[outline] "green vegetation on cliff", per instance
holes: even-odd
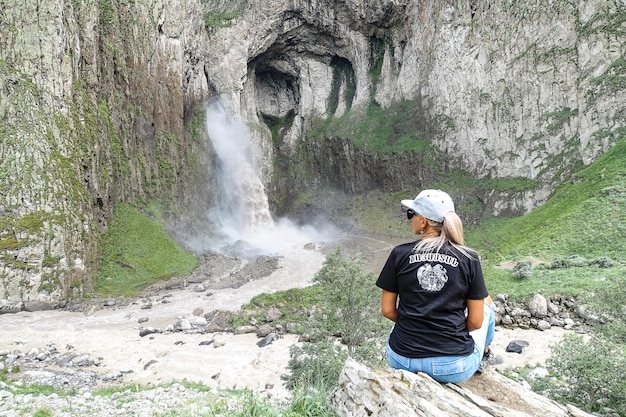
[[[350,140],[356,147],[382,153],[388,153],[408,151],[420,151],[433,150],[430,140],[429,128],[422,112],[421,107],[417,101],[405,100],[393,103],[386,109],[372,102],[364,111],[355,111],[340,117],[317,121],[308,135],[311,139],[317,140],[327,137],[338,136]]]
[[[474,229],[472,235],[475,241],[492,260],[508,259],[513,256],[533,256],[551,259],[576,254],[592,257],[608,256],[616,260],[624,258],[623,240],[626,233],[626,214],[623,209],[626,203],[626,137],[610,149],[595,162],[574,175],[571,181],[561,186],[547,202],[527,215],[513,219],[493,219]]]
[[[114,218],[101,242],[102,250],[102,266],[96,279],[95,290],[100,296],[135,296],[143,289],[160,279],[165,279],[190,272],[197,266],[197,259],[174,242],[160,226],[129,205],[121,203],[115,206]]]

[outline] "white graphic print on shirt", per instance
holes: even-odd
[[[441,290],[444,286],[448,280],[447,273],[446,269],[438,263],[433,267],[429,264],[425,264],[418,269],[417,274],[418,281],[422,288],[428,291],[437,292]]]

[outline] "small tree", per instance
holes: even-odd
[[[560,377],[564,383],[556,387],[553,393],[555,399],[579,405],[589,412],[597,411],[602,405],[612,407],[622,415],[626,412],[626,399],[623,394],[626,390],[626,356],[623,347],[602,337],[594,336],[587,343],[580,335],[565,335],[562,342],[555,346],[552,355],[547,364],[551,371]]]
[[[337,334],[341,336],[344,343],[348,346],[349,354],[354,355],[356,347],[375,331],[380,321],[380,293],[375,286],[376,278],[373,273],[364,271],[362,258],[358,257],[351,261],[342,257],[340,249],[337,249],[328,256],[323,266],[314,277],[314,282],[321,285],[324,289],[323,299],[325,304],[324,313],[327,317],[330,334]]]

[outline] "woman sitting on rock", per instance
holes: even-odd
[[[407,217],[412,220],[413,233],[421,235],[421,239],[394,247],[375,284],[382,289],[382,315],[395,323],[389,336],[386,348],[388,361],[391,367],[414,372],[422,372],[441,382],[460,383],[468,379],[479,369],[483,357],[494,337],[495,327],[493,303],[487,292],[478,255],[474,250],[464,246],[463,225],[455,211],[453,202],[448,194],[439,190],[424,190],[413,200],[402,200],[401,205],[407,209]]]

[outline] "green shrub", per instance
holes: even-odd
[[[598,266],[596,267],[603,268],[609,268],[613,267],[613,260],[609,257],[604,256],[606,257],[601,257],[596,259],[589,262],[589,265]]]
[[[39,408],[33,415],[33,417],[54,417],[54,415],[53,411],[48,408]]]
[[[290,409],[286,416],[287,417],[336,417],[336,413],[333,411],[328,402],[328,393],[314,389],[296,392],[293,396]]]
[[[587,295],[581,299],[592,310],[591,320],[595,331],[616,342],[626,346],[626,277],[621,277],[620,279],[608,280],[604,281],[604,285],[596,289],[594,293]],[[592,317],[596,317],[595,321]]]
[[[289,375],[283,375],[282,379],[286,381],[287,389],[294,390],[308,391],[312,389],[322,392],[329,392],[337,385],[340,373],[347,356],[347,352],[343,347],[335,343],[330,339],[324,339],[315,343],[306,343],[299,347],[295,345],[290,348],[290,359],[288,363]]]
[[[557,269],[579,267],[583,267],[589,265],[589,261],[585,258],[578,255],[573,255],[566,258],[556,259],[551,265],[551,269]]]
[[[353,354],[356,347],[374,334],[380,322],[380,293],[374,285],[376,278],[372,272],[365,272],[363,259],[358,257],[351,261],[343,258],[339,248],[327,257],[322,268],[314,276],[313,281],[324,288],[323,297],[325,321],[322,321],[328,325],[328,334],[341,336],[342,340],[348,347],[349,353]]]
[[[553,350],[553,354],[547,363],[548,367],[562,382],[548,392],[558,401],[567,402],[580,406],[590,413],[605,407],[612,408],[622,415],[626,414],[626,399],[623,394],[626,390],[626,355],[622,346],[602,337],[594,336],[587,342],[579,335],[568,334]]]
[[[512,271],[514,277],[520,279],[530,279],[532,276],[532,265],[530,261],[521,261],[517,262]]]

